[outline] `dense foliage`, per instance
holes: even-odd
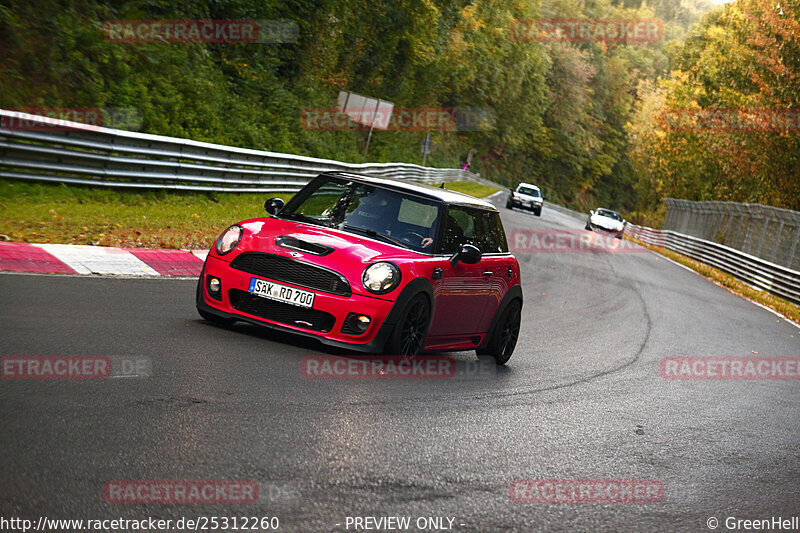
[[[664,196],[692,199],[754,202],[800,210],[800,22],[797,3],[766,0],[738,0],[709,14],[690,31],[681,47],[676,50],[673,71],[669,79],[641,86],[641,101],[630,126],[630,155],[636,172],[638,200],[644,210],[655,209]]]
[[[0,7],[0,108],[85,107],[132,108],[139,114],[141,131],[228,144],[351,161],[421,161],[420,144],[425,132],[375,132],[366,159],[363,153],[367,135],[364,131],[311,131],[300,125],[302,109],[333,106],[339,89],[382,98],[408,108],[473,107],[492,111],[494,126],[480,131],[436,131],[428,165],[458,167],[474,149],[473,169],[508,186],[525,180],[540,184],[549,198],[582,207],[597,205],[651,214],[665,195],[693,198],[759,201],[798,208],[798,138],[777,133],[721,135],[663,131],[657,118],[664,107],[797,106],[799,49],[796,13],[786,4],[780,16],[766,0],[744,0],[712,10],[710,0],[603,0],[507,1],[499,0],[195,0],[178,3],[161,0],[143,0],[120,3],[96,0],[76,0],[71,2],[10,0]],[[295,20],[300,27],[296,42],[278,44],[118,43],[104,38],[104,21],[129,19],[220,19]],[[660,18],[664,24],[664,39],[648,43],[583,42],[535,42],[510,38],[512,20],[534,18]],[[700,25],[689,28],[711,9]]]

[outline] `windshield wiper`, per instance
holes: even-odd
[[[404,248],[411,249],[411,248],[408,244],[404,242],[387,235],[381,234],[371,229],[367,229],[349,225],[344,225],[342,229],[359,232],[376,239],[381,240],[400,246]]]

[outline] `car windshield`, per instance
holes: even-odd
[[[331,227],[370,237],[421,252],[430,252],[435,248],[440,210],[440,203],[397,191],[355,181],[330,178],[322,178],[313,182],[292,199],[280,213],[280,217]]]
[[[601,216],[614,219],[614,220],[621,221],[621,216],[617,213],[613,211],[604,209],[599,209],[597,212],[598,215]]]
[[[518,190],[519,193],[531,196],[538,197],[540,196],[539,190],[528,187],[520,187]]]

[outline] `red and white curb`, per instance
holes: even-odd
[[[45,244],[34,244],[7,242],[0,242],[0,271],[10,272],[121,276],[155,277],[164,276],[191,277],[199,275],[208,251],[204,250],[149,249],[133,248],[114,248],[83,245]]]

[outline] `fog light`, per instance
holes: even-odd
[[[361,314],[353,313],[349,313],[346,319],[345,324],[342,329],[343,332],[349,334],[360,335],[366,332],[371,322],[371,317]]]
[[[208,296],[218,301],[222,301],[222,296],[221,281],[217,278],[209,275],[206,279],[206,285]]]
[[[360,333],[365,332],[368,328],[371,321],[370,317],[365,315],[354,315],[353,319],[351,319],[351,324],[354,330]]]
[[[209,282],[209,291],[213,293],[219,293],[221,286],[219,279],[215,278],[211,278]]]

